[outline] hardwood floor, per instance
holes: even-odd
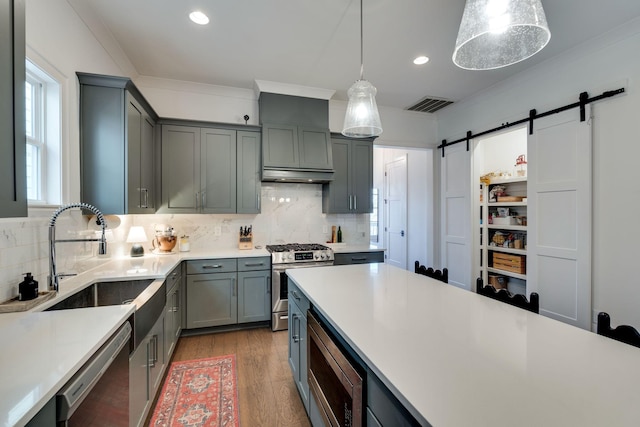
[[[231,354],[236,354],[239,403],[240,426],[245,427],[263,426],[268,427],[311,427],[305,411],[303,404],[296,388],[288,362],[288,338],[287,331],[272,332],[269,327],[186,337],[181,337],[171,361],[179,361]]]

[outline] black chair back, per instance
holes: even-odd
[[[415,273],[427,276],[443,282],[448,284],[448,269],[444,268],[441,270],[435,270],[430,267],[428,268],[423,265],[420,265],[419,261],[415,261]]]
[[[597,334],[605,336],[622,342],[640,348],[640,333],[634,327],[627,325],[620,325],[614,329],[611,328],[611,320],[609,315],[603,311],[598,314],[597,325]]]
[[[484,286],[482,278],[478,278],[476,284],[476,292],[481,295],[504,302],[511,305],[524,309],[537,314],[539,313],[539,296],[536,292],[531,293],[529,301],[526,296],[521,294],[513,294],[506,289],[501,289],[497,290],[491,285]]]

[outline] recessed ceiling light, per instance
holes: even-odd
[[[209,19],[207,15],[206,15],[202,12],[198,11],[194,11],[189,14],[189,18],[195,23],[201,25],[205,25],[209,23]]]
[[[429,58],[425,56],[417,56],[413,61],[414,64],[418,65],[422,65],[428,62],[429,60]]]

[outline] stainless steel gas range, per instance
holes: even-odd
[[[319,244],[305,244],[291,243],[293,244],[273,245],[267,245],[266,248],[271,254],[272,258],[272,331],[288,329],[288,292],[287,277],[285,273],[286,269],[333,265],[334,257],[333,250],[326,246]]]

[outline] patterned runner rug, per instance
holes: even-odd
[[[225,356],[172,363],[161,392],[150,425],[156,427],[239,427],[238,396],[236,382],[236,361],[235,354]]]

